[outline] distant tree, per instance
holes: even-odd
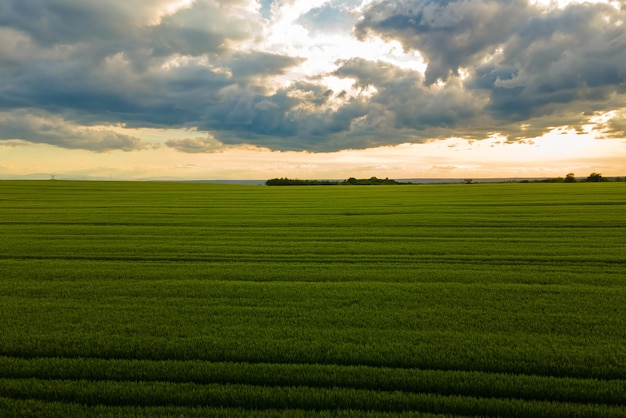
[[[401,183],[389,178],[381,179],[374,177],[367,179],[359,179],[351,177],[344,181],[326,180],[309,180],[291,179],[285,177],[269,179],[264,183],[268,186],[289,186],[332,185],[386,185],[409,184],[411,183]]]
[[[267,180],[265,183],[268,186],[298,186],[321,185],[336,185],[341,184],[337,181],[327,180],[309,180],[291,179],[284,177],[280,178],[275,178]]]
[[[386,185],[407,184],[405,183],[400,183],[392,179],[387,178],[383,179],[380,179],[374,176],[367,179],[358,179],[351,177],[344,181],[340,184],[349,185]]]
[[[565,178],[564,181],[566,183],[574,183],[577,181],[574,173],[568,173]]]
[[[586,179],[587,182],[601,182],[608,181],[608,179],[604,178],[600,173],[596,173],[594,172],[590,174]]]

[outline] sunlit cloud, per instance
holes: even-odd
[[[608,4],[614,7],[618,10],[622,9],[621,8],[621,4],[619,1],[611,0],[530,0],[530,3],[545,10],[562,9],[569,5],[575,4],[588,3],[592,4],[601,3]]]

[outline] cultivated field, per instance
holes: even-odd
[[[0,416],[231,416],[397,416],[626,417],[626,183],[275,187],[174,183],[0,181]]]

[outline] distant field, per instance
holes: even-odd
[[[0,416],[247,416],[270,417],[315,416],[391,416],[626,417],[626,183],[276,187],[175,183],[28,181],[1,181],[0,186]]]

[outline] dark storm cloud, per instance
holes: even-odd
[[[50,46],[61,44],[88,43],[95,48],[106,46],[126,50],[144,46],[154,47],[156,54],[169,52],[198,54],[219,49],[226,40],[246,39],[252,32],[260,28],[259,22],[246,16],[234,16],[227,10],[234,9],[245,0],[195,0],[191,7],[183,8],[173,15],[160,16],[161,9],[170,2],[166,0],[142,1],[110,0],[105,2],[76,0],[4,0],[0,5],[0,26],[10,27],[29,34],[39,45]]]
[[[120,32],[125,33],[130,29],[128,14],[124,13],[116,13],[120,7],[120,2],[81,2],[74,0],[5,0],[0,5],[0,25],[13,28],[28,34],[34,41],[43,46],[49,46],[74,42],[79,39],[87,42],[102,39],[119,38]]]
[[[212,2],[196,1],[192,7],[162,18],[158,24],[149,24],[155,17],[146,10],[131,14],[124,2],[90,3],[66,0],[20,0],[1,3],[0,25],[0,110],[23,109],[44,110],[81,124],[124,123],[131,127],[154,126],[182,126],[198,124],[211,113],[219,113],[219,107],[235,100],[220,93],[221,89],[239,84],[246,85],[251,79],[284,73],[285,68],[299,63],[302,59],[257,52],[231,54],[226,43],[246,38],[246,30],[257,30],[253,22],[238,22],[246,17],[233,18]],[[56,140],[54,136],[31,138],[32,131],[26,130],[19,137],[35,141]],[[203,62],[186,60],[190,57],[207,57]],[[58,145],[67,147],[68,142],[60,141]],[[231,6],[238,2],[222,2]]]
[[[578,113],[610,109],[624,99],[623,95],[626,91],[626,37],[623,25],[616,23],[626,18],[626,12],[620,13],[609,5],[572,5],[563,10],[535,17],[527,22],[523,28],[504,45],[502,55],[495,60],[491,69],[477,68],[476,79],[490,72],[492,81],[483,87],[490,90],[492,100],[488,109],[503,118],[510,117],[519,120],[534,116],[541,116],[562,110]],[[493,71],[505,72],[493,80]]]
[[[3,83],[0,93],[0,108],[36,108],[59,114],[85,124],[96,124],[101,122],[126,123],[133,125],[178,125],[198,117],[197,106],[215,100],[216,91],[232,83],[227,76],[200,65],[187,65],[172,71],[160,68],[144,71],[137,69],[122,52],[96,64],[82,59],[78,51],[60,57],[42,57],[38,60],[27,59],[32,64],[18,67],[21,71],[10,76],[10,82]]]
[[[306,61],[307,57],[276,54],[253,49],[271,19],[269,0],[256,6],[250,0],[198,0],[176,12],[162,13],[167,0],[87,2],[82,0],[0,0],[0,116],[0,140],[18,139],[97,151],[141,149],[147,145],[136,138],[90,127],[118,123],[132,128],[155,127],[193,128],[210,133],[214,139],[171,140],[165,145],[186,152],[214,152],[218,144],[251,144],[273,148],[323,151],[427,140],[452,136],[480,139],[499,132],[512,140],[539,135],[557,126],[570,126],[580,131],[593,115],[623,107],[626,100],[626,4],[620,11],[608,4],[581,4],[545,11],[520,0],[402,0],[373,2],[363,10],[353,33],[366,43],[371,36],[400,41],[406,50],[419,51],[428,65],[425,75],[387,63],[348,57],[337,62],[335,71],[277,86],[273,80]],[[359,1],[338,0],[307,12],[298,22],[314,34],[324,34],[320,27],[330,22],[335,34],[347,27]],[[333,91],[320,83],[325,75],[354,80],[354,91]],[[605,136],[623,136],[623,116],[603,124]]]
[[[525,1],[471,0],[467,1],[406,0],[375,3],[369,7],[355,29],[361,40],[373,35],[400,41],[406,49],[419,51],[428,63],[424,85],[431,86],[439,80],[448,81],[463,71],[467,73],[461,94],[467,97],[489,97],[483,108],[467,112],[457,113],[454,104],[463,104],[454,93],[448,97],[439,93],[423,102],[422,108],[436,110],[432,115],[417,108],[414,122],[430,124],[437,121],[437,101],[441,101],[442,109],[446,108],[445,102],[452,99],[448,114],[448,125],[470,122],[478,128],[474,134],[482,138],[492,129],[512,137],[541,134],[559,124],[580,126],[587,121],[587,114],[623,107],[626,90],[626,37],[623,24],[626,19],[626,7],[620,11],[608,4],[573,4],[563,9],[543,11]],[[522,123],[531,125],[523,130],[515,127]]]
[[[319,85],[301,82],[279,90],[274,94],[266,96],[243,91],[239,88],[224,93],[228,99],[206,110],[205,119],[199,128],[209,130],[219,127],[219,139],[225,143],[232,144],[246,142],[279,149],[312,150],[327,150],[328,136],[350,130],[352,120],[365,114],[366,110],[363,104],[351,103],[336,110],[330,109],[327,105],[337,94]]]

